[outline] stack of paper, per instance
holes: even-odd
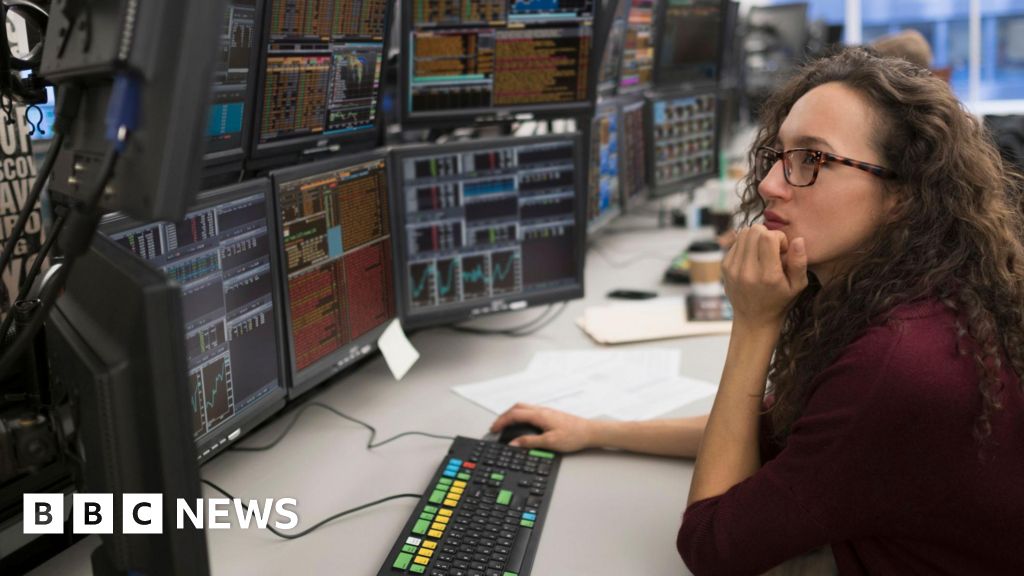
[[[687,321],[682,297],[655,299],[648,302],[587,307],[582,318],[577,319],[577,324],[595,341],[601,344],[615,344],[681,337],[729,334],[731,330],[731,322]]]
[[[562,351],[537,353],[525,372],[488,381],[454,387],[453,391],[471,401],[499,415],[517,402],[542,405],[588,418],[604,415],[621,420],[636,420],[649,419],[714,394],[717,389],[713,384],[677,375],[681,355],[678,350],[655,349],[622,351],[606,350]]]

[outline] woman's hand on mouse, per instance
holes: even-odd
[[[517,403],[497,418],[491,426],[490,432],[499,432],[508,425],[519,423],[529,423],[545,431],[539,435],[523,435],[511,441],[509,445],[524,448],[542,448],[565,453],[578,451],[592,446],[593,430],[595,425],[593,421],[550,408],[521,403]]]

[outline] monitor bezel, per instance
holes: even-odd
[[[606,111],[613,111],[616,117],[616,125],[615,132],[616,144],[619,150],[616,164],[618,185],[618,198],[613,200],[606,211],[591,221],[588,212],[587,218],[587,232],[588,236],[592,235],[607,227],[612,221],[623,213],[622,207],[623,203],[621,169],[622,165],[621,152],[621,112],[617,100],[606,100],[598,103],[593,114],[583,129],[585,136],[586,147],[584,151],[585,165],[587,170],[585,187],[587,192],[587,207],[588,211],[591,198],[590,181],[590,172],[594,165],[594,159],[591,155],[595,133],[594,128],[599,115]]]
[[[203,158],[203,170],[204,176],[233,172],[242,170],[249,155],[252,139],[252,129],[255,121],[256,85],[257,68],[260,62],[258,46],[254,46],[250,51],[249,73],[245,96],[245,109],[243,115],[242,130],[238,146],[215,152],[205,152]],[[254,41],[262,37],[265,9],[265,4],[271,0],[253,0],[255,4]],[[226,0],[233,4],[235,0]],[[211,108],[213,94],[211,91]]]
[[[386,216],[392,248],[391,252],[392,264],[396,258],[392,211],[390,154],[388,148],[380,148],[371,151],[352,155],[342,155],[297,166],[276,170],[270,173],[274,195],[274,218],[277,229],[276,248],[281,266],[281,273],[279,278],[282,297],[287,304],[283,307],[285,335],[284,342],[288,364],[288,398],[295,398],[323,383],[355,365],[362,359],[377,352],[377,341],[393,319],[398,318],[397,302],[393,302],[394,317],[365,333],[300,371],[296,367],[292,325],[292,316],[288,288],[288,275],[285,267],[286,257],[281,234],[280,189],[283,184],[295,180],[380,160],[385,162],[385,182],[390,190],[384,190],[389,212]],[[393,288],[392,297],[398,299]]]
[[[729,0],[716,0],[720,14],[718,30],[718,46],[716,50],[715,69],[715,78],[689,79],[680,74],[668,74],[672,69],[662,69],[663,60],[667,57],[660,48],[667,25],[667,13],[671,0],[658,0],[660,4],[656,10],[653,33],[655,45],[651,87],[656,90],[660,89],[677,90],[718,84],[723,76],[724,55],[729,5]]]
[[[694,86],[681,90],[663,90],[651,91],[646,94],[645,132],[648,153],[647,172],[649,198],[661,198],[694,190],[707,180],[718,176],[721,162],[721,95],[717,84]],[[715,111],[713,148],[714,154],[713,171],[699,174],[667,184],[659,185],[656,181],[657,161],[655,137],[654,104],[658,101],[689,97],[712,94],[715,99]]]
[[[587,217],[586,208],[586,192],[582,134],[578,133],[539,136],[494,138],[435,144],[421,144],[392,148],[391,207],[402,207],[405,199],[401,171],[402,162],[408,158],[441,154],[462,153],[489,147],[506,147],[570,141],[574,148],[574,162],[576,178],[573,245],[576,258],[576,284],[544,292],[514,295],[507,298],[493,298],[475,303],[453,306],[444,310],[412,313],[408,303],[409,283],[404,267],[408,257],[408,251],[404,241],[396,241],[394,265],[397,310],[404,328],[410,330],[456,323],[501,312],[516,311],[535,306],[555,303],[580,298],[584,295]],[[392,208],[392,235],[401,234],[404,240],[405,210]]]
[[[621,73],[622,57],[621,53],[624,46],[625,37],[623,36],[618,52],[608,55],[617,61],[616,69],[611,86],[602,88],[600,74],[606,50],[611,42],[611,35],[619,10],[622,10],[623,24],[623,35],[628,31],[628,16],[631,0],[608,0],[604,2],[597,0],[601,5],[598,13],[599,19],[595,20],[595,29],[597,41],[593,44],[592,53],[598,54],[599,58],[592,59],[596,62],[591,76],[593,85],[592,92],[594,98],[599,103],[606,99],[614,99],[618,94]]]
[[[269,250],[272,281],[272,295],[276,328],[274,336],[276,353],[278,358],[278,387],[251,404],[242,415],[237,415],[226,421],[233,424],[218,427],[195,439],[198,461],[204,462],[222,452],[226,448],[269,419],[284,407],[287,394],[286,368],[283,341],[283,297],[278,280],[282,272],[280,256],[273,247]],[[262,193],[264,194],[269,239],[274,240],[277,236],[277,226],[273,211],[274,205],[273,191],[268,178],[258,178],[236,184],[201,192],[197,195],[195,202],[187,208],[186,213],[208,209],[219,204]],[[107,236],[154,223],[140,222],[118,213],[105,216],[100,226],[100,232]],[[117,244],[122,249],[154,268],[149,262]]]
[[[395,2],[386,1],[380,65],[381,70],[376,103],[374,127],[360,131],[328,135],[320,134],[294,137],[266,143],[260,143],[260,125],[262,121],[262,103],[265,96],[266,68],[264,64],[269,53],[271,12],[275,0],[264,0],[265,4],[259,37],[260,43],[256,65],[256,80],[254,104],[252,112],[252,125],[248,168],[264,170],[287,166],[316,157],[321,154],[354,153],[372,150],[380,144],[383,133],[383,112],[382,103],[385,90],[386,72],[392,16]]]
[[[593,14],[590,21],[591,35],[590,58],[588,64],[587,94],[584,99],[569,103],[528,104],[511,106],[472,108],[455,108],[447,110],[424,112],[412,112],[408,106],[411,95],[412,52],[411,37],[414,30],[412,19],[413,15],[413,1],[401,2],[402,6],[399,22],[400,32],[400,51],[398,57],[398,85],[397,96],[398,116],[403,126],[422,128],[463,126],[468,123],[488,123],[510,121],[521,115],[529,114],[536,119],[542,119],[585,116],[592,114],[596,91],[594,48],[599,30],[601,0],[593,0]],[[461,29],[483,28],[479,27],[462,27]]]

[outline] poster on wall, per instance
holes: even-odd
[[[14,105],[5,98],[0,97],[0,247],[6,242],[28,197],[35,180],[37,172],[31,149],[30,131],[25,107]],[[5,315],[18,291],[19,286],[26,275],[41,247],[43,224],[38,201],[32,211],[9,264],[2,271],[2,283],[0,287],[0,316]],[[9,42],[13,54],[26,53],[28,39],[24,21],[9,11],[6,23]]]

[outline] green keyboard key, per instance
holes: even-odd
[[[512,499],[513,492],[508,490],[501,490],[497,496],[496,503],[502,505],[509,505]]]
[[[435,490],[429,498],[429,502],[436,504],[441,504],[444,500],[446,492],[441,490]]]
[[[407,545],[403,545],[402,550],[404,552],[415,554],[417,550],[417,547],[409,544],[405,544]]]
[[[500,481],[499,482],[503,480],[505,476],[503,474],[499,473],[492,473],[490,477],[490,479],[496,481]]]
[[[443,477],[439,480],[439,484],[441,484],[447,486],[452,484],[452,480],[449,478]]]
[[[424,507],[423,511],[428,513],[435,514],[438,512],[438,508],[430,505]]]
[[[398,555],[392,567],[401,570],[407,569],[414,555],[407,553],[402,552]]]
[[[518,576],[518,574],[513,572],[507,571],[505,572],[504,572],[503,576]]]
[[[547,451],[533,449],[529,451],[529,455],[541,458],[552,459],[556,456],[552,453]]]
[[[466,473],[458,473],[457,478],[461,480],[468,481],[470,478],[470,474]]]
[[[412,529],[413,533],[421,535],[426,534],[427,531],[430,525],[430,521],[420,519],[416,523]]]
[[[420,519],[431,521],[436,516],[427,512],[424,512],[420,514]]]
[[[521,520],[521,526],[525,527],[530,528],[534,527],[534,521],[525,520]]]
[[[410,567],[409,571],[412,573],[416,573],[420,574],[425,573],[426,568],[427,567],[419,564],[414,564]]]

